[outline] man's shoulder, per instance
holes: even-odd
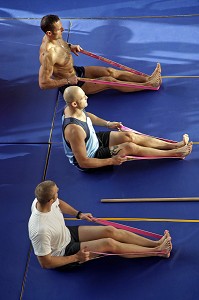
[[[70,120],[68,124],[65,128],[65,135],[68,141],[73,140],[84,140],[85,136],[85,132],[84,128],[81,123],[82,123],[82,121],[78,119],[72,118],[68,118],[71,119],[71,123]]]
[[[51,43],[52,42],[45,41],[43,42],[42,43],[40,47],[40,56],[42,53],[43,58],[53,58],[56,54],[57,53],[58,53],[60,47]]]

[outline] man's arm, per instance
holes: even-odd
[[[92,215],[91,213],[82,213],[81,211],[81,213],[77,210],[64,201],[60,199],[59,200],[59,205],[60,209],[64,215],[65,214],[71,215],[76,217],[79,212],[79,219],[90,221],[91,221]]]
[[[79,54],[78,54],[82,49],[80,45],[75,45],[68,43],[65,42],[70,49],[72,53],[73,52],[76,56],[79,56]]]
[[[112,129],[120,129],[122,125],[121,122],[115,122],[107,121],[91,113],[87,112],[87,114],[90,118],[92,122],[92,124],[98,126],[102,126]]]
[[[77,210],[64,201],[60,199],[59,200],[59,206],[63,214],[67,214],[72,216],[76,216],[78,212]]]
[[[49,269],[60,267],[71,263],[78,262],[82,263],[89,260],[90,258],[90,252],[84,250],[80,250],[80,251],[73,255],[67,256],[51,256],[51,254],[50,254],[43,256],[37,256],[39,262],[42,268]]]
[[[59,80],[51,78],[53,74],[53,65],[54,67],[53,56],[52,51],[48,51],[50,52],[44,56],[42,60],[42,64],[39,71],[39,85],[41,89],[51,89],[60,87],[64,85],[68,84],[68,79],[59,79]]]
[[[65,138],[70,144],[73,153],[78,163],[81,168],[97,168],[106,166],[111,165],[117,165],[121,164],[123,161],[127,161],[125,159],[118,156],[116,156],[109,158],[102,159],[94,158],[89,158],[87,155],[85,143],[85,133],[82,128],[81,128],[77,125],[71,124],[66,127],[64,134],[65,134]]]

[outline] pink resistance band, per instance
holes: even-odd
[[[83,78],[78,78],[78,80],[86,82],[88,82],[106,85],[116,86],[133,87],[138,89],[155,90],[159,90],[160,86],[157,87],[141,85],[128,83],[114,82],[106,81],[97,79]],[[107,63],[115,66],[132,73],[143,76],[149,76],[145,74],[128,67],[113,61],[103,57],[99,56],[88,51],[82,49],[80,52],[91,57],[98,59]]]
[[[121,224],[115,222],[111,222],[106,220],[98,219],[100,218],[94,218],[93,216],[92,221],[94,222],[103,225],[108,226],[112,226],[118,229],[120,229],[135,233],[141,235],[155,238],[160,239],[162,238],[162,235],[161,235],[147,231],[132,227]]]
[[[142,252],[138,252],[122,253],[108,253],[102,252],[90,251],[91,253],[99,255],[108,256],[116,256],[131,255],[140,256],[144,255],[144,257],[147,253],[147,255],[160,254],[167,254],[167,251],[165,250],[161,250],[163,251],[152,251]]]
[[[126,155],[127,159],[132,160],[141,160],[158,159],[166,159],[164,158],[173,159],[184,159],[184,157],[172,156],[130,156],[128,155],[127,157]],[[130,131],[137,134],[145,136],[150,136],[145,134],[144,134],[140,132],[134,130],[122,125],[122,128],[121,126],[120,131]],[[177,143],[177,142],[172,140],[160,138],[158,137],[155,138],[166,142],[173,143]]]
[[[122,131],[130,131],[137,134],[150,137],[149,135],[141,133],[142,132],[137,131],[122,125],[123,126],[119,129]],[[166,142],[173,143],[178,143],[175,141],[171,140],[158,137],[155,137],[155,138]]]
[[[80,52],[86,55],[91,57],[102,61],[107,63],[124,70],[132,73],[146,77],[148,76],[148,75],[138,71],[126,66],[111,60],[103,57],[101,56],[99,56],[93,53],[82,49],[81,51],[80,49]]]
[[[99,224],[107,226],[112,226],[118,229],[120,229],[135,233],[141,235],[160,239],[164,236],[158,234],[147,231],[146,231],[132,227],[117,223],[104,220],[97,218],[92,217],[92,221]],[[147,255],[151,255],[156,254],[154,255],[163,254],[167,254],[167,251],[165,250],[161,250],[163,251],[155,251],[139,252],[121,253],[108,253],[104,252],[90,251],[91,252],[94,254],[106,256],[114,256],[133,255],[138,256]]]
[[[147,90],[159,90],[160,86],[156,87],[150,86],[151,85],[146,86],[139,84],[141,85],[137,85],[133,83],[119,82],[106,81],[104,80],[98,79],[84,78],[85,77],[78,78],[80,77],[76,78],[80,81],[93,83],[107,85],[116,86],[133,87],[138,89]]]

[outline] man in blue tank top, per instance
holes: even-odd
[[[192,147],[192,143],[186,143],[185,138],[181,141],[176,143],[172,143],[149,136],[140,135],[133,132],[107,131],[96,133],[93,127],[93,125],[105,127],[111,129],[120,129],[123,125],[119,122],[110,122],[98,117],[91,113],[84,111],[88,104],[87,101],[88,98],[80,87],[76,86],[69,86],[64,93],[64,99],[67,104],[63,114],[62,121],[63,142],[65,153],[71,163],[79,168],[83,170],[108,166],[113,165],[120,165],[127,160],[127,156],[129,155],[149,157],[177,157],[182,158],[190,154]]]

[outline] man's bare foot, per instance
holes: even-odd
[[[161,67],[160,63],[157,63],[157,65],[153,73],[149,76],[148,77],[148,81],[149,81],[155,77],[156,77],[157,74],[159,74],[160,76],[161,72]]]
[[[157,244],[160,246],[166,239],[169,239],[171,242],[171,237],[169,231],[167,230],[164,231],[164,236],[162,236],[162,237],[158,242],[157,240]],[[170,252],[172,249],[172,243],[170,246]]]
[[[160,77],[159,76],[160,84],[161,86],[162,82],[161,71],[161,67],[160,63],[157,64],[158,68]]]
[[[159,255],[157,256],[159,256],[163,257],[168,258],[170,257],[170,253],[172,248],[171,238],[169,237],[167,238],[166,238],[160,246],[156,248],[158,252],[161,252],[157,254]]]
[[[183,136],[183,140],[185,145],[188,145],[189,141],[189,135],[188,134],[184,134]]]
[[[148,80],[147,85],[149,85],[155,87],[160,87],[161,83],[161,76],[158,68],[156,66],[156,70],[158,71],[154,71],[155,73],[154,75],[154,72],[150,78],[150,80]]]
[[[173,145],[173,148],[180,148],[184,146],[184,145],[188,145],[189,141],[189,135],[188,134],[184,134],[183,136],[183,140],[179,142],[171,144]]]
[[[168,240],[169,241],[171,242],[169,242],[170,248],[170,253],[172,249],[171,237],[170,234],[168,230],[165,230],[164,233],[166,237]]]
[[[191,153],[193,144],[194,143],[190,142],[186,145],[185,145],[182,147],[172,150],[170,151],[174,151],[174,156],[176,157],[183,158],[187,156]]]

